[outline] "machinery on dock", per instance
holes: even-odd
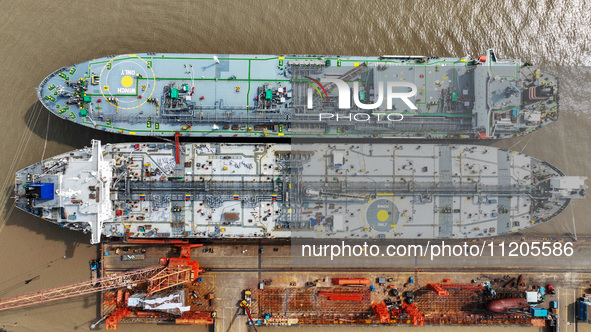
[[[266,55],[161,54],[153,53],[110,56],[59,69],[45,78],[38,88],[38,97],[45,107],[61,118],[89,127],[115,133],[148,136],[172,136],[177,132],[184,136],[203,137],[344,137],[501,138],[524,135],[558,119],[558,79],[528,63],[497,58],[493,50],[489,50],[479,58],[463,57],[386,56]]]
[[[113,311],[106,314],[107,329],[116,329],[120,320],[131,315],[140,317],[153,315],[155,313],[129,309],[128,305],[129,291],[123,291],[145,285],[145,295],[149,296],[162,291],[195,281],[203,270],[199,269],[199,263],[190,259],[190,248],[201,246],[201,244],[183,244],[177,246],[181,248],[180,257],[161,258],[159,266],[147,267],[121,273],[109,274],[102,277],[74,284],[0,300],[0,310],[10,309],[83,295],[114,290],[117,295],[114,301],[116,305]],[[179,314],[180,324],[214,324],[210,313],[196,313],[186,310]],[[160,310],[156,308],[151,310]]]
[[[376,238],[476,238],[512,233],[552,219],[565,209],[571,200],[586,197],[585,177],[568,176],[550,164],[520,153],[488,146],[433,144],[369,144],[325,144],[145,143],[139,144],[127,143],[104,145],[94,140],[91,147],[55,156],[20,170],[16,175],[15,186],[16,207],[64,227],[91,233],[91,243],[99,243],[102,236],[132,239],[199,238],[313,238],[318,236],[339,239],[363,237]]]
[[[389,281],[369,287],[350,284],[335,284],[334,279],[332,285],[323,284],[312,287],[276,286],[256,291],[257,305],[251,307],[242,301],[241,306],[250,308],[255,323],[260,326],[319,325],[412,325],[416,326],[431,325],[467,324],[472,325],[504,324],[527,325],[539,327],[555,324],[558,320],[555,301],[550,301],[549,306],[552,313],[548,316],[547,304],[540,303],[532,304],[537,307],[532,309],[524,296],[524,289],[532,287],[525,285],[520,289],[512,286],[506,287],[506,277],[479,283],[451,283],[451,279],[444,279],[443,283],[429,283],[423,286],[412,284],[399,285],[402,291],[394,294],[386,291],[394,287],[393,281]],[[346,280],[359,278],[336,278]]]

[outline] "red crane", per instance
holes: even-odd
[[[181,136],[181,134],[177,132],[174,134],[175,140],[175,158],[176,164],[180,164],[180,148],[179,139]]]
[[[88,294],[114,289],[125,288],[143,283],[147,284],[147,290],[148,296],[158,291],[197,280],[200,270],[198,261],[191,261],[190,254],[190,248],[202,246],[202,244],[189,245],[185,244],[176,245],[181,248],[180,258],[160,258],[160,266],[154,266],[122,273],[108,275],[101,278],[89,280],[83,282],[31,293],[6,299],[0,301],[0,310],[4,310],[31,305]],[[130,314],[128,308],[119,308],[109,317],[107,327],[113,330],[119,320]]]

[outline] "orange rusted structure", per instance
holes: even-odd
[[[318,292],[317,295],[322,297],[341,296],[363,296],[363,294],[359,293],[349,293],[331,292],[326,292],[320,291],[322,292]]]
[[[351,315],[364,314],[371,309],[371,295],[369,289],[362,288],[358,288],[353,292],[351,288],[337,287],[320,287],[317,289],[307,288],[290,288],[270,287],[259,291],[259,302],[258,312],[267,313],[281,313],[285,315],[311,316],[320,315],[327,317],[344,313]],[[355,300],[349,299],[349,296],[356,296]]]
[[[336,295],[328,297],[328,300],[333,301],[362,301],[363,297],[361,296],[355,296],[339,295]]]
[[[419,311],[415,305],[414,303],[409,305],[405,301],[402,305],[402,310],[407,313],[408,313],[413,322],[413,325],[418,326],[423,326],[424,324],[424,317]]]
[[[332,278],[332,283],[338,285],[368,285],[369,283],[369,279],[365,278]]]
[[[381,324],[389,324],[390,322],[390,315],[384,302],[379,302],[381,303],[373,303],[372,306],[374,313],[378,315],[379,320]]]
[[[441,296],[445,296],[449,295],[448,291],[440,284],[428,284],[427,287],[432,290],[438,295]]]
[[[175,324],[182,325],[195,325],[199,324],[212,325],[214,321],[209,312],[186,312],[180,317],[175,320]]]
[[[463,290],[483,290],[487,287],[483,286],[475,285],[449,284],[445,284],[435,283],[433,284],[428,284],[427,287],[432,290],[440,296],[445,296],[449,295],[449,293],[447,289],[453,288]]]
[[[363,294],[357,293],[345,293],[323,292],[319,292],[316,294],[320,297],[328,297],[329,300],[334,301],[362,301],[363,298]]]
[[[184,284],[192,281],[191,275],[193,271],[189,266],[176,266],[168,267],[162,270],[148,280],[148,295],[152,295],[156,292],[176,286],[180,284]]]
[[[131,311],[126,307],[118,307],[106,320],[106,329],[109,330],[113,330],[117,329],[118,322],[123,318],[128,317],[131,313]]]
[[[148,296],[158,291],[196,280],[199,273],[204,270],[199,269],[199,263],[196,261],[191,261],[190,254],[191,248],[203,246],[200,244],[195,244],[191,245],[183,244],[181,245],[175,245],[181,248],[180,257],[176,258],[161,258],[160,261],[162,265],[167,265],[167,268],[159,272],[148,280]]]
[[[107,318],[106,323],[109,330],[117,328],[117,323],[122,319],[130,315],[131,311],[127,307],[127,301],[131,293],[122,291],[123,288],[141,283],[147,283],[148,294],[152,294],[158,291],[196,280],[199,273],[203,271],[199,269],[199,263],[190,259],[190,248],[202,246],[202,244],[177,244],[181,249],[179,258],[161,258],[161,266],[150,267],[118,274],[111,274],[104,277],[66,286],[19,296],[0,301],[0,310],[13,308],[42,303],[54,300],[63,299],[85,294],[89,294],[101,291],[118,289],[115,301],[117,307],[113,313]],[[193,321],[199,321],[203,320],[192,317]]]

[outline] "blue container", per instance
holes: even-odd
[[[548,315],[548,311],[546,309],[538,308],[532,308],[531,311],[533,317],[545,317]]]

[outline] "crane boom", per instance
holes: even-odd
[[[147,281],[166,268],[163,266],[155,266],[123,273],[113,274],[96,279],[88,280],[83,282],[41,291],[31,293],[2,300],[0,300],[0,310],[15,308],[35,304],[82,295],[89,294],[101,291],[129,286]]]
[[[191,275],[193,271],[190,266],[171,266],[167,267],[157,266],[107,276],[61,287],[35,292],[6,299],[0,301],[0,310],[10,309],[35,304],[82,295],[89,294],[101,291],[132,286],[142,283],[148,283],[148,294],[152,294],[159,291],[192,281]]]
[[[199,273],[203,271],[199,266],[198,261],[191,261],[190,254],[191,248],[203,246],[199,244],[173,243],[181,249],[180,257],[162,258],[160,260],[161,265],[134,270],[122,273],[110,274],[103,277],[47,290],[39,291],[2,300],[0,300],[0,311],[3,310],[26,306],[98,292],[106,290],[129,287],[133,287],[141,283],[147,283],[147,292],[149,296],[155,292],[191,282],[196,280]]]

